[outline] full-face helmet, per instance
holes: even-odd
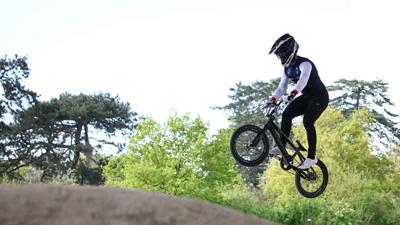
[[[281,64],[286,67],[288,67],[293,61],[294,60],[298,50],[299,46],[295,40],[294,37],[288,34],[284,34],[284,35],[277,39],[273,45],[269,53],[269,54],[274,53],[281,60]]]

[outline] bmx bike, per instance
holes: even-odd
[[[268,120],[262,128],[255,125],[244,125],[236,129],[232,135],[230,144],[231,152],[236,161],[242,165],[248,167],[256,166],[260,164],[269,156],[270,143],[267,135],[269,131],[276,144],[282,152],[282,156],[275,157],[280,161],[280,167],[284,170],[295,174],[295,185],[300,194],[308,198],[314,198],[320,196],[326,189],[328,182],[328,170],[324,163],[319,158],[317,163],[308,169],[302,170],[298,168],[294,165],[299,165],[306,159],[302,153],[307,151],[297,139],[295,145],[290,138],[286,136],[278,126],[276,122],[276,111],[283,101],[280,101],[276,104],[271,104],[264,107],[263,108],[265,115]],[[285,139],[287,144],[293,151],[292,155],[289,153],[281,141],[281,136]]]

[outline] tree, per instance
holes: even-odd
[[[228,119],[229,119],[234,127],[236,127],[245,124],[252,124],[259,125],[265,123],[265,118],[261,107],[272,94],[278,86],[280,79],[273,79],[268,82],[258,81],[252,83],[248,85],[244,84],[241,82],[237,83],[235,88],[229,88],[232,93],[229,97],[232,101],[227,105],[221,107],[219,106],[213,108],[215,109],[223,110],[230,114]]]
[[[228,128],[219,130],[218,133],[209,140],[202,151],[200,151],[200,157],[201,161],[199,163],[202,171],[205,171],[206,177],[205,175],[206,184],[211,187],[219,187],[219,185],[230,185],[235,177],[238,177],[238,173],[234,165],[236,165],[232,156],[231,156],[229,143],[233,130]]]
[[[7,113],[13,115],[23,110],[31,105],[36,102],[37,94],[34,92],[28,89],[21,83],[21,79],[29,77],[30,70],[28,66],[26,57],[20,57],[16,55],[14,58],[10,58],[6,57],[0,59],[0,80],[2,87],[2,94],[0,100],[0,116],[3,129],[6,125],[4,121],[3,122],[4,117]]]
[[[125,187],[137,188],[162,192],[174,195],[184,195],[205,198],[209,195],[215,195],[221,185],[225,185],[231,182],[233,178],[237,176],[232,158],[228,156],[228,144],[229,132],[221,131],[211,143],[207,137],[207,125],[203,123],[199,117],[193,119],[187,114],[180,116],[175,113],[170,115],[165,124],[160,124],[151,118],[143,118],[139,124],[135,133],[130,142],[130,151],[122,155],[111,158],[109,163],[105,168],[106,180],[108,184]]]
[[[12,58],[5,57],[0,59],[0,80],[2,87],[2,93],[0,97],[0,168],[7,168],[10,161],[16,161],[8,147],[9,144],[7,140],[10,134],[14,133],[13,126],[16,115],[37,102],[37,94],[34,92],[26,88],[20,81],[29,77],[30,70],[27,63],[27,58],[16,56]],[[0,169],[0,176],[3,175],[4,170]],[[7,159],[9,161],[3,161]]]
[[[334,82],[334,84],[328,87],[329,91],[338,96],[331,99],[331,105],[341,110],[346,118],[350,116],[353,112],[365,107],[373,116],[374,121],[370,134],[373,139],[380,140],[379,143],[388,148],[391,149],[399,142],[400,134],[400,130],[396,127],[397,123],[392,120],[399,116],[389,110],[394,106],[387,94],[388,87],[386,86],[389,84],[379,79],[374,81],[352,80],[341,79]]]
[[[108,137],[114,136],[118,130],[124,134],[131,134],[135,128],[136,124],[136,113],[131,110],[129,103],[120,102],[119,97],[113,97],[109,94],[102,94],[86,95],[82,94],[78,95],[65,94],[61,95],[59,99],[54,99],[53,101],[59,108],[59,118],[63,120],[66,125],[72,125],[72,129],[74,134],[74,157],[72,167],[75,167],[81,153],[85,155],[86,160],[86,164],[88,167],[92,159],[92,155],[95,147],[101,149],[104,144],[118,147],[116,142],[105,139],[96,139],[95,136],[89,137],[91,127],[96,132],[102,131]],[[90,142],[90,138],[99,144],[94,147]]]
[[[16,122],[13,127],[14,133],[7,138],[10,147],[8,151],[11,155],[8,156],[6,161],[8,165],[1,168],[3,172],[9,173],[17,171],[21,167],[29,165],[44,171],[43,175],[43,179],[50,178],[60,173],[64,173],[69,169],[76,169],[82,154],[85,158],[84,167],[91,170],[91,163],[102,164],[99,160],[93,159],[93,155],[96,151],[100,151],[104,145],[110,145],[119,147],[113,139],[118,132],[127,135],[132,133],[136,125],[136,113],[131,110],[129,103],[120,102],[119,97],[113,97],[109,94],[105,94],[83,95],[85,94],[73,95],[65,93],[58,98],[54,98],[49,101],[40,102],[20,113],[16,117]],[[79,169],[86,172],[87,174],[87,170]]]

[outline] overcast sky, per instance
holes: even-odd
[[[389,83],[389,95],[397,106],[393,110],[400,115],[400,101],[398,61],[400,52],[398,23],[400,15],[393,1],[339,0],[335,1],[301,0],[274,1],[262,0],[204,0],[200,1],[186,0],[115,0],[111,1],[91,0],[19,0],[7,1],[1,0],[0,24],[2,29],[0,36],[0,56],[19,54],[28,57],[31,74],[26,83],[29,88],[41,94],[42,101],[59,96],[62,92],[91,94],[95,92],[109,92],[130,103],[139,114],[150,114],[161,122],[168,116],[170,110],[175,109],[180,113],[188,112],[210,122],[212,131],[228,125],[225,113],[211,110],[211,106],[223,106],[229,102],[229,89],[239,82],[267,81],[280,76],[282,68],[277,58],[267,54],[274,41],[284,33],[291,33],[300,45],[299,54],[309,58],[316,64],[322,80],[328,85],[339,78],[372,80],[379,78]]]

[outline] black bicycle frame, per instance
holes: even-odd
[[[257,135],[257,136],[254,141],[258,142],[262,134],[266,133],[268,129],[274,140],[281,151],[286,162],[288,162],[292,161],[295,156],[299,154],[300,159],[303,160],[306,158],[299,152],[302,151],[307,151],[301,144],[298,140],[296,141],[298,145],[298,146],[295,145],[287,135],[283,133],[283,132],[274,121],[275,121],[275,118],[274,113],[276,109],[280,104],[280,102],[276,107],[276,108],[269,112],[266,116],[268,117],[268,121],[264,126],[262,130],[261,134]],[[286,143],[290,145],[295,151],[294,155],[290,155],[287,151],[281,140],[281,137],[285,139]]]

